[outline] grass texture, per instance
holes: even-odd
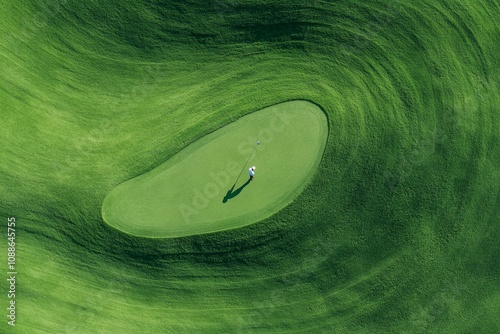
[[[499,237],[500,227],[500,29],[498,0],[332,1],[214,1],[14,1],[1,0],[0,23],[0,215],[5,232],[8,216],[17,218],[17,326],[0,323],[1,333],[498,333],[500,329]],[[120,184],[156,168],[199,139],[258,109],[292,100],[310,101],[324,109],[328,120],[328,136],[323,158],[310,182],[292,203],[260,222],[233,230],[178,238],[142,238],[122,232],[103,222],[100,209],[107,194]],[[3,292],[0,304],[5,311],[8,302]],[[0,254],[8,254],[3,236]],[[7,271],[5,257],[0,268],[3,276]],[[2,278],[2,291],[7,291],[7,281]]]

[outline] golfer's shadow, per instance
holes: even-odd
[[[245,183],[235,190],[234,189],[236,183],[229,189],[222,201],[224,203],[240,194],[241,192],[251,181],[249,178]]]

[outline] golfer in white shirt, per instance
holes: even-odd
[[[253,180],[255,174],[255,170],[256,168],[257,167],[253,166],[249,168],[248,172],[250,176],[250,180]]]

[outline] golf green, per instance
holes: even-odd
[[[113,226],[130,234],[151,237],[177,237],[211,232],[244,226],[261,220],[278,211],[292,201],[302,190],[314,173],[322,157],[328,132],[326,116],[318,106],[306,101],[291,101],[269,107],[245,116],[230,124],[198,140],[155,169],[118,185],[105,198],[102,210],[104,220]],[[256,166],[255,180],[249,181],[248,170],[252,166]]]

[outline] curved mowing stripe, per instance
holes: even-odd
[[[104,220],[114,227],[131,234],[150,237],[175,237],[206,233],[244,226],[259,221],[278,211],[289,203],[299,194],[315,172],[325,147],[328,130],[326,117],[319,107],[307,101],[291,101],[269,107],[246,116],[198,140],[155,169],[121,184],[112,190],[104,200],[102,211]],[[249,166],[256,166],[255,179],[250,183],[248,173]],[[262,144],[256,145],[258,139]]]

